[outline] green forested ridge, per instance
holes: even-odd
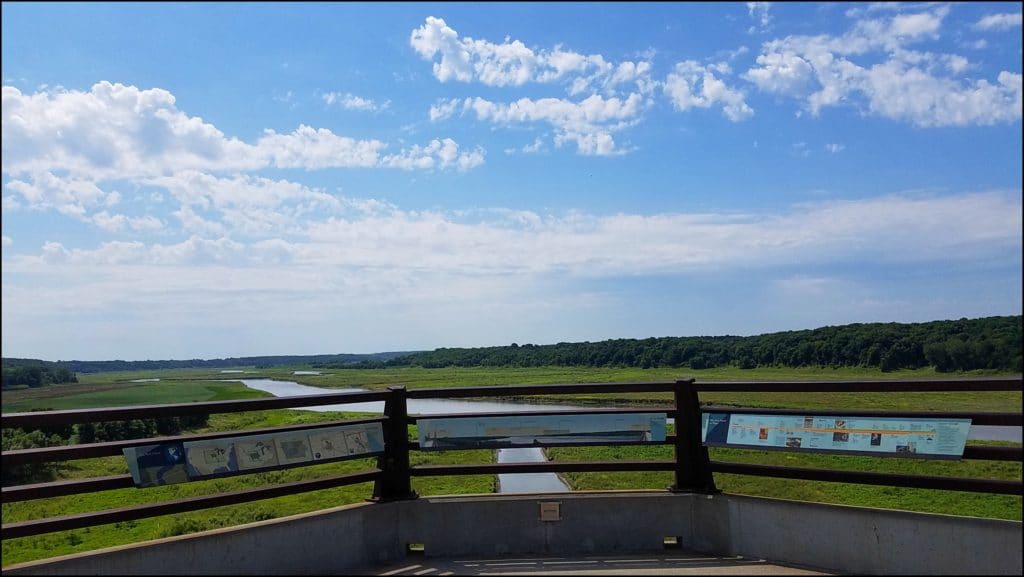
[[[32,359],[4,358],[2,362],[2,388],[8,388],[21,386],[36,387],[57,383],[72,383],[77,382],[75,372],[64,364]]]
[[[749,336],[669,337],[544,345],[518,345],[478,348],[443,348],[396,358],[386,362],[388,366],[412,365],[427,368],[481,366],[507,366],[526,367],[547,366],[652,367],[685,367],[696,369],[730,366],[745,368],[768,367],[869,367],[887,371],[933,367],[940,372],[979,370],[1022,371],[1022,317],[1018,315],[905,324],[899,323],[854,324]]]
[[[247,366],[265,367],[294,364],[344,364],[365,362],[382,362],[396,357],[411,354],[407,351],[364,354],[285,355],[221,358],[213,359],[163,360],[127,361],[123,360],[95,361],[82,361],[78,360],[62,361],[54,363],[32,359],[19,359],[3,358],[5,386],[8,366],[53,366],[68,370],[74,373],[85,373],[195,368],[217,368]]]
[[[74,372],[86,373],[120,371],[251,366],[310,365],[317,368],[354,369],[411,366],[427,368],[458,367],[532,367],[551,366],[632,367],[643,368],[662,367],[698,369],[733,366],[745,369],[763,367],[863,367],[890,371],[931,367],[940,372],[980,370],[1022,371],[1022,319],[1021,315],[911,323],[861,323],[743,337],[729,336],[669,337],[535,345],[531,344],[473,348],[440,348],[430,352],[243,357],[207,360],[111,361],[63,361],[56,363],[25,359],[3,359],[4,387],[25,384],[32,386],[61,382],[54,375],[69,376],[74,383]],[[8,380],[17,373],[21,381]]]

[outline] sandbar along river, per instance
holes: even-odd
[[[413,415],[427,415],[453,413],[498,412],[521,412],[594,408],[577,405],[531,404],[522,402],[476,401],[437,399],[407,399],[407,411]],[[498,475],[499,491],[505,493],[536,492],[562,492],[570,490],[555,473],[522,473]],[[309,386],[290,381],[280,381],[268,379],[229,379],[243,383],[250,388],[267,392],[277,397],[341,393],[346,392],[366,392],[363,388],[325,388]],[[1022,441],[1022,427],[1006,426],[971,426],[969,439],[981,440]],[[541,448],[498,449],[497,462],[502,463],[547,461]],[[341,404],[296,408],[321,412],[336,411],[383,413],[384,401]]]

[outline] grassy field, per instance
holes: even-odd
[[[926,370],[889,373],[864,369],[713,369],[702,371],[663,369],[535,368],[361,369],[325,370],[323,375],[292,375],[309,367],[262,369],[239,367],[246,373],[223,373],[219,370],[195,369],[78,375],[81,383],[2,392],[3,412],[257,398],[268,395],[223,379],[271,378],[327,388],[362,387],[376,390],[395,384],[411,388],[591,382],[666,381],[684,378],[741,381],[918,379],[954,376]],[[196,512],[3,541],[3,565],[52,556],[272,518],[361,501],[371,495],[370,483]],[[719,487],[727,492],[802,500],[1020,520],[1021,497],[801,481],[732,475],[715,475]],[[373,467],[373,460],[367,459],[146,489],[128,489],[2,505],[4,523],[240,489],[340,474]],[[700,395],[704,403],[770,407],[1020,411],[1021,393],[978,393],[838,394],[733,393]],[[772,452],[712,448],[714,460],[831,468],[1020,480],[1022,464],[979,461],[956,462]],[[211,416],[209,430],[236,430],[338,419],[343,414],[288,410],[279,410]],[[660,473],[564,474],[574,490],[664,488],[673,483],[671,474]],[[549,448],[550,457],[557,460],[672,459],[672,447]],[[484,493],[493,491],[494,476],[414,478],[414,488],[422,494]],[[59,470],[61,479],[124,474],[128,470],[122,457],[72,461]],[[539,400],[618,404],[667,404],[672,399],[666,394],[548,396]],[[494,462],[492,451],[412,453],[413,464],[468,463]],[[161,379],[156,382],[130,382],[139,379]]]
[[[940,374],[930,370],[884,372],[865,368],[739,369],[730,367],[697,371],[682,371],[678,369],[655,369],[571,367],[507,368],[453,368],[433,369],[411,368],[324,370],[322,375],[292,375],[295,370],[309,370],[309,366],[267,368],[239,367],[246,373],[223,373],[219,370],[200,369],[86,374],[79,375],[80,384],[3,392],[3,412],[25,411],[34,408],[70,408],[177,402],[169,399],[179,398],[191,401],[236,398],[238,384],[217,380],[241,378],[270,378],[326,388],[361,387],[371,389],[383,389],[390,385],[403,385],[409,388],[596,382],[668,381],[693,377],[701,381],[760,381],[920,379],[959,376],[985,376],[979,373],[967,375]],[[980,393],[814,393],[701,393],[701,402],[759,407],[848,408],[899,410],[957,410],[1010,411],[1019,410],[1022,399],[1020,392]],[[667,393],[614,394],[531,396],[530,401],[566,402],[601,404],[669,404],[672,396]],[[130,383],[139,378],[160,378],[156,383]]]
[[[270,396],[266,393],[251,389],[238,382],[220,382],[196,380],[169,380],[161,382],[132,383],[128,382],[94,383],[86,382],[3,392],[3,412],[21,412],[36,409],[62,410],[133,405],[163,404],[255,398]]]

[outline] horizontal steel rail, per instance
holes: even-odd
[[[195,497],[122,508],[5,524],[1,527],[3,539],[8,539],[127,521],[229,505],[373,481],[381,474],[380,470],[376,469],[323,478]]]
[[[964,448],[964,454],[963,458],[982,461],[1020,461],[1024,456],[1024,450],[1020,447],[1004,447],[985,445],[969,445]],[[893,454],[873,454],[869,452],[855,452],[805,449],[800,452],[863,457],[875,457],[892,458]],[[777,447],[755,447],[751,446],[739,447],[725,447],[715,446],[711,449],[726,449],[732,451],[785,451],[785,448]],[[903,455],[894,458],[929,459],[928,455],[911,454]],[[670,440],[675,441],[675,435],[667,435],[665,445],[670,444]]]
[[[590,415],[652,413],[664,413],[672,415],[676,412],[674,407],[659,406],[643,407],[639,406],[635,408],[609,408],[577,409],[546,411],[498,412],[462,413],[453,413],[422,415],[409,415],[408,420],[412,423],[426,419],[447,419],[493,417],[518,417],[541,416]]]
[[[135,487],[131,474],[81,479],[73,479],[49,482],[14,486],[1,488],[3,503],[79,494]]]
[[[472,387],[332,393],[294,397],[4,414],[2,427],[36,427],[105,421],[265,410],[400,399],[521,397],[544,395],[659,392],[673,393],[674,403],[680,403],[680,391],[697,392],[922,392],[1021,391],[1023,380],[1019,377],[897,381],[691,382],[598,383]],[[326,478],[115,509],[6,524],[2,527],[4,539],[185,512],[382,479],[387,458],[381,458],[376,469]],[[700,459],[711,472],[820,481],[1022,495],[1022,482],[1013,481],[804,468],[709,461],[706,452]],[[679,471],[691,470],[698,453],[680,454],[680,447],[698,443],[699,427],[682,441],[675,435],[667,435],[665,441],[642,444],[676,446],[674,461],[577,461],[405,466],[405,478],[450,475],[585,472],[675,471],[679,486]],[[121,455],[124,448],[167,442],[183,442],[319,428],[349,424],[387,421],[387,416],[238,431],[197,434],[9,451],[2,453],[3,466]],[[696,395],[685,403],[689,417],[709,412],[904,418],[970,418],[974,425],[1022,426],[1022,413],[961,411],[957,412],[765,408],[706,405],[697,410]],[[84,479],[75,479],[2,488],[3,503],[134,487],[130,474]],[[638,406],[625,408],[587,408],[567,410],[407,416],[403,414],[390,438],[405,441],[400,430],[420,419],[581,415],[592,414],[663,413],[678,421],[682,413],[677,406]],[[1020,446],[967,445],[962,458],[1001,461],[1021,461],[1024,452]],[[415,440],[394,449],[407,456],[407,450],[422,450]],[[683,490],[704,490],[690,483]],[[756,448],[735,447],[740,450],[760,450]]]
[[[52,426],[91,422],[111,421],[194,415],[229,413],[333,404],[355,403],[386,400],[390,394],[385,391],[369,391],[286,397],[156,405],[140,405],[95,409],[79,409],[56,411],[8,413],[2,415],[2,428]]]
[[[963,459],[984,460],[1011,461],[1020,461],[1024,460],[1024,449],[1020,446],[996,446],[966,445],[963,455]]]
[[[590,445],[591,446],[647,446],[670,445],[674,443],[675,435],[666,435],[665,441],[641,441],[619,442],[613,442]],[[408,444],[409,449],[413,450],[431,452],[441,452],[453,449],[423,449],[417,440],[410,440]],[[584,447],[588,445],[582,445],[578,443],[568,443],[564,444],[554,443],[544,443],[545,448],[577,446]]]
[[[1021,426],[1024,422],[1024,417],[1021,413],[999,412],[962,412],[928,411],[876,410],[850,409],[852,410],[774,408],[734,407],[726,405],[705,405],[701,407],[703,413],[720,412],[743,414],[790,415],[809,415],[892,418],[971,419],[973,425],[996,426]]]
[[[512,397],[530,395],[609,393],[672,392],[675,381],[662,382],[602,383],[558,384],[464,387],[409,389],[407,394],[410,399],[460,398],[475,397]]]
[[[111,456],[122,456],[122,449],[161,443],[202,441],[240,436],[278,433],[344,425],[352,425],[387,421],[385,416],[374,418],[341,420],[266,428],[210,433],[160,437],[75,445],[67,445],[7,451],[2,453],[2,465],[6,467],[31,463],[76,460],[81,459]]]
[[[563,461],[561,462],[508,463],[473,464],[469,465],[422,465],[411,467],[412,476],[473,475],[478,474],[494,474],[560,472],[617,472],[640,471],[673,471],[676,465],[674,461]]]
[[[1024,484],[1020,481],[917,475],[826,469],[820,469],[712,461],[710,466],[714,472],[723,473],[847,483],[880,485],[902,487],[1020,495],[1024,492]]]
[[[929,379],[890,381],[883,380],[871,381],[793,381],[787,382],[719,381],[697,382],[690,385],[699,392],[894,392],[957,392],[980,391],[1021,391],[1023,382],[1020,376],[978,379]]]

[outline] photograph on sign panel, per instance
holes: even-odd
[[[483,448],[508,448],[529,446],[591,444],[627,444],[664,441],[665,414],[637,414],[633,415],[561,415],[555,416],[422,419],[418,421],[421,448],[429,450]]]

